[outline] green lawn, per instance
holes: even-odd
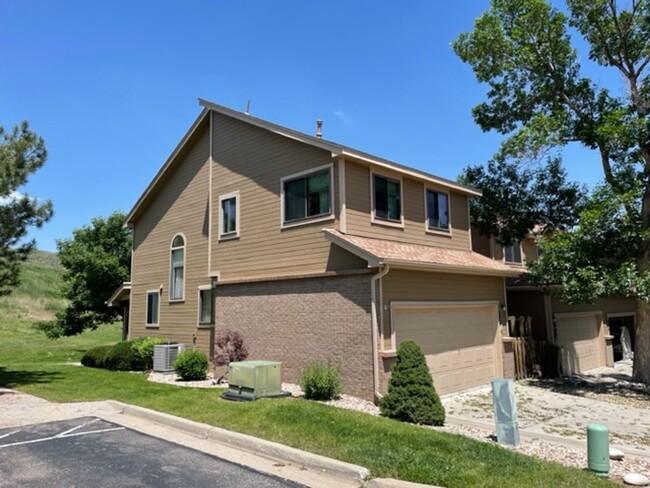
[[[29,314],[39,317],[50,307],[60,306],[56,297],[44,297],[41,304],[32,304],[19,318],[9,298],[0,298],[0,384],[58,402],[113,399],[165,412],[271,440],[316,453],[368,467],[374,477],[389,477],[450,487],[486,486],[503,487],[552,487],[617,486],[585,472],[519,455],[493,445],[381,418],[339,409],[308,401],[286,398],[243,403],[231,402],[220,399],[216,390],[192,389],[147,382],[145,374],[104,371],[67,364],[78,361],[85,350],[96,345],[113,343],[120,339],[119,325],[104,326],[76,337],[50,341],[32,327]]]

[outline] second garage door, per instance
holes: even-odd
[[[465,302],[443,303],[393,302],[391,306],[394,329],[398,343],[407,340],[414,340],[421,345],[434,380],[435,387],[439,394],[450,393],[486,384],[500,374],[500,355],[497,346],[498,316],[496,303],[469,303]]]
[[[605,365],[604,339],[602,335],[602,315],[598,313],[578,313],[556,314],[557,343],[560,348],[562,373],[567,374],[572,374],[600,367]]]

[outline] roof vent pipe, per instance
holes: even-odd
[[[322,130],[323,122],[321,119],[317,119],[319,120],[316,120],[316,137],[320,139],[322,138]]]

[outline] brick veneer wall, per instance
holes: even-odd
[[[370,285],[371,274],[354,275],[217,285],[215,307],[216,335],[222,330],[229,329],[239,331],[242,335],[251,360],[274,360],[282,362],[282,381],[297,383],[302,369],[309,363],[316,360],[328,360],[340,366],[344,392],[368,399],[373,398]]]
[[[514,349],[512,340],[502,339],[503,370],[503,377],[508,378],[515,379],[515,364]]]

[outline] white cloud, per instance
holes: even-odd
[[[338,110],[333,112],[333,115],[339,119],[344,125],[348,126],[353,124],[353,120],[344,112],[340,110]]]
[[[21,198],[25,195],[17,191],[13,191],[7,196],[0,196],[0,205],[5,205]]]

